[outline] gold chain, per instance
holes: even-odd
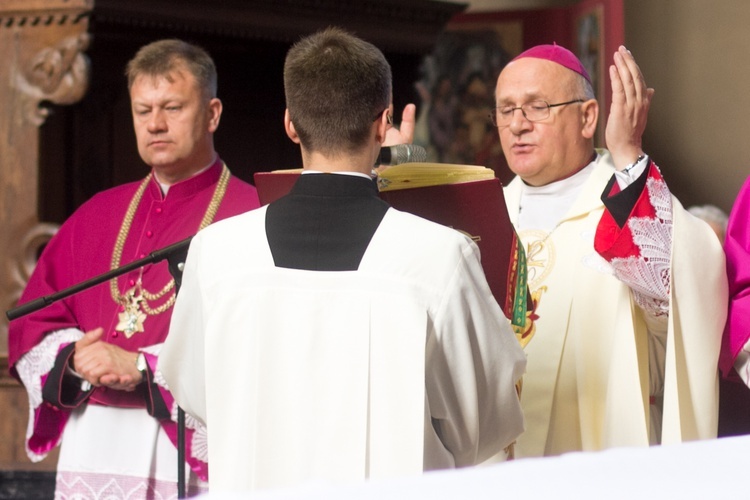
[[[143,181],[131,200],[119,231],[112,254],[111,269],[119,268],[125,242],[129,233],[135,213],[143,195],[153,175],[151,172]],[[138,302],[147,315],[157,315],[167,310],[175,303],[176,293],[172,294],[166,302],[155,308],[149,307],[148,301],[158,300],[174,289],[175,283],[173,278],[158,292],[154,294],[147,291],[141,284],[141,278],[139,277],[137,286],[139,298]],[[199,227],[199,231],[210,225],[225,194],[230,176],[229,170],[224,163],[221,175]],[[128,304],[132,300],[120,294],[117,279],[113,277],[110,281],[110,287],[112,298],[117,304],[124,305]]]

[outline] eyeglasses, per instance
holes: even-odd
[[[377,121],[383,114],[384,113],[386,113],[387,124],[392,125],[393,123],[393,119],[389,108],[387,108],[383,111],[382,111],[376,115],[373,121]]]
[[[586,101],[582,99],[576,99],[562,103],[550,104],[545,101],[541,100],[532,101],[516,107],[510,105],[493,108],[493,112],[489,116],[492,123],[495,127],[503,128],[509,126],[513,117],[514,111],[520,109],[523,115],[528,121],[533,122],[544,120],[550,116],[550,108],[576,103],[581,103]]]

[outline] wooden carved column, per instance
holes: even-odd
[[[1,0],[0,5],[0,48],[2,55],[0,66],[0,290],[2,315],[0,323],[0,404],[4,409],[4,417],[0,427],[0,465],[17,466],[25,460],[23,442],[27,417],[25,392],[7,376],[7,323],[5,312],[16,304],[35,262],[39,249],[54,233],[57,227],[38,221],[38,160],[39,128],[47,118],[44,103],[69,104],[78,101],[85,93],[88,80],[89,64],[84,52],[88,45],[88,16],[94,0]]]

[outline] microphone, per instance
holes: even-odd
[[[412,162],[427,162],[427,151],[421,146],[410,144],[400,144],[387,147],[382,147],[376,161],[376,165],[397,165]]]

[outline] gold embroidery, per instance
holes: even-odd
[[[467,232],[460,229],[453,228],[455,229],[461,233],[468,237],[476,243],[480,242],[482,239],[480,235],[478,235],[474,236]]]
[[[521,328],[513,324],[512,327],[521,346],[523,349],[527,345],[535,334],[536,326],[535,322],[539,317],[536,312],[537,311],[542,294],[547,291],[547,286],[542,286],[531,293],[532,307],[526,314],[526,323]]]
[[[519,233],[518,236],[525,245],[527,257],[528,283],[530,289],[533,290],[539,286],[550,273],[554,267],[556,254],[553,241],[549,239],[550,233],[538,230],[527,230]]]

